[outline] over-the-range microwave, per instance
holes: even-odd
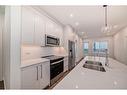
[[[59,46],[60,44],[60,39],[56,37],[49,35],[46,34],[45,37],[45,46]]]

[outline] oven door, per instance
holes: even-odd
[[[53,63],[51,63],[50,68],[50,79],[53,79],[54,78],[62,72],[63,72],[64,65],[64,61],[62,60],[58,61]]]

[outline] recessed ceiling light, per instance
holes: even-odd
[[[79,22],[76,22],[75,25],[78,26],[79,24]]]
[[[74,15],[71,13],[70,16],[72,19]]]

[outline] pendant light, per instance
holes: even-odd
[[[103,5],[104,9],[104,22],[105,26],[101,29],[104,29],[102,30],[105,34],[106,33],[110,32],[111,28],[111,27],[108,26],[108,14],[106,13],[108,13],[107,9],[107,5]]]

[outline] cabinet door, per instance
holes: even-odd
[[[44,62],[46,63],[42,63],[42,71],[41,69],[42,73],[40,74],[41,76],[40,77],[40,88],[44,88],[50,84],[50,62]],[[42,74],[43,75],[41,75],[41,74]]]
[[[45,17],[38,13],[35,15],[35,45],[44,46],[45,46]]]
[[[21,85],[23,89],[39,89],[39,67],[37,65],[33,65],[35,66],[26,67],[22,69],[21,74]]]
[[[58,34],[55,34],[55,23],[51,20],[48,18],[46,20],[46,33],[47,35],[56,36]]]
[[[55,33],[56,32],[55,34],[58,34],[56,35],[60,40],[60,46],[63,46],[63,30],[61,26],[57,24],[56,25]]]
[[[22,44],[33,44],[34,42],[34,13],[31,8],[27,7],[22,7],[22,23],[21,21],[22,29]]]
[[[64,72],[68,70],[68,57],[65,57],[64,60]]]

